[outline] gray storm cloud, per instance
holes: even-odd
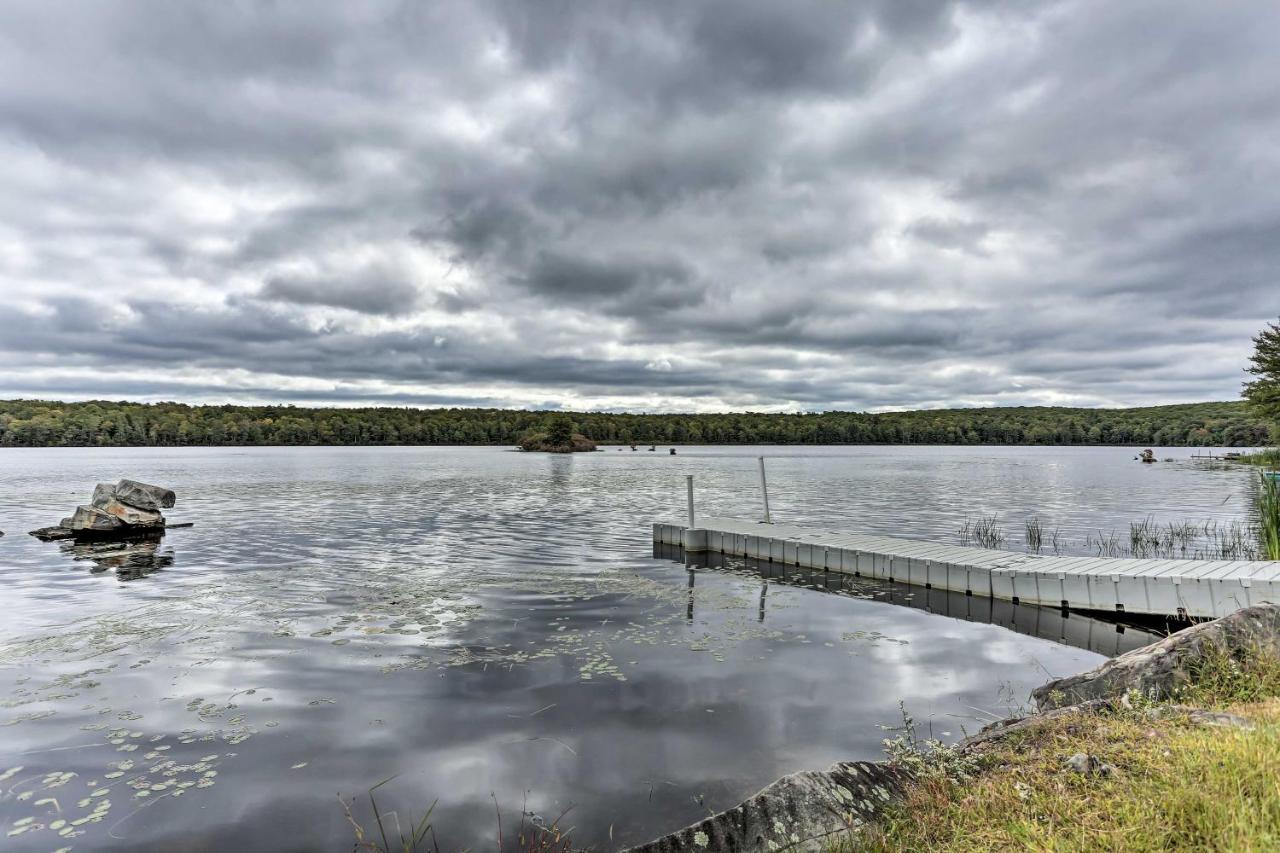
[[[651,410],[876,408],[1045,403],[1112,405],[1236,398],[1253,332],[1280,313],[1280,55],[1274,50],[1280,7],[1270,2],[1202,4],[1059,2],[685,3],[62,3],[6,3],[0,30],[0,396],[530,406],[554,400],[567,407]]]

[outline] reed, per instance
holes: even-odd
[[[1258,525],[1258,536],[1263,556],[1269,560],[1280,560],[1280,480],[1263,472],[1261,476],[1261,486],[1258,494],[1257,505],[1259,518]]]
[[[963,546],[972,544],[987,549],[1000,549],[1005,541],[1004,531],[1000,528],[997,516],[981,516],[976,520],[966,518],[958,532]]]
[[[418,821],[409,817],[404,825],[396,811],[384,811],[380,807],[374,792],[397,777],[391,777],[373,786],[367,793],[375,824],[374,829],[367,829],[353,814],[354,801],[339,800],[354,834],[352,848],[355,853],[442,853],[431,817],[436,805],[434,801]],[[504,834],[501,812],[495,794],[494,799],[497,853],[573,853],[572,829],[562,829],[560,823],[572,808],[567,808],[549,824],[527,808],[527,802],[521,806],[521,819],[512,836]]]
[[[1034,553],[1040,553],[1043,547],[1044,535],[1043,526],[1037,515],[1025,520],[1024,525],[1027,549]]]
[[[1269,448],[1241,455],[1236,461],[1243,463],[1269,467],[1272,468],[1280,468],[1280,448]]]

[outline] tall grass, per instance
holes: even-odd
[[[1263,473],[1261,477],[1261,487],[1259,491],[1257,506],[1259,517],[1259,538],[1263,554],[1268,560],[1280,560],[1280,481]]]
[[[1271,448],[1257,451],[1240,456],[1237,461],[1244,463],[1275,468],[1280,467],[1280,448]]]

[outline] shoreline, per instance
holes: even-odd
[[[889,761],[838,763],[826,770],[796,773],[779,779],[739,805],[650,842],[627,849],[624,853],[774,853],[782,849],[814,851],[903,850],[940,846],[950,838],[970,850],[962,815],[985,807],[968,796],[974,784],[1015,791],[1011,802],[999,801],[1008,821],[1020,816],[1035,822],[1037,815],[1017,816],[1020,802],[1030,813],[1037,782],[1050,790],[1106,778],[1133,785],[1140,766],[1131,737],[1107,739],[1118,732],[1146,739],[1170,738],[1202,747],[1197,756],[1206,762],[1218,761],[1214,737],[1253,732],[1261,743],[1280,741],[1280,606],[1264,603],[1194,627],[1111,660],[1090,671],[1049,682],[1033,691],[1034,712],[996,722],[953,746],[918,740],[906,711],[902,736],[886,742]],[[1039,760],[1042,746],[1052,760],[1040,762],[1033,778],[1011,768],[1026,755]],[[1126,755],[1129,762],[1075,749],[1074,745]],[[1280,820],[1280,790],[1268,807]],[[1100,837],[1086,839],[1097,846],[1110,846]],[[1158,769],[1150,784],[1163,784]],[[1086,786],[1080,795],[1097,794]]]

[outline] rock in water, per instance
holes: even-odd
[[[172,508],[176,502],[176,495],[172,490],[127,479],[122,479],[114,486],[114,498],[120,502],[136,508],[147,510],[158,510],[164,508]]]
[[[29,531],[29,535],[31,535],[42,541],[54,541],[75,538],[75,533],[68,526],[62,525],[54,527],[47,527]],[[65,521],[69,522],[70,518]]]
[[[65,538],[88,539],[122,539],[137,535],[161,534],[167,523],[160,509],[174,506],[177,499],[173,490],[123,478],[117,484],[99,483],[95,486],[90,504],[79,506],[71,517],[63,519],[59,527],[31,531],[31,535],[46,541]]]
[[[120,522],[131,527],[141,527],[146,528],[161,527],[165,526],[165,520],[161,512],[144,509],[140,509],[122,502],[116,499],[112,499],[93,507],[117,518]]]
[[[86,531],[103,532],[112,531],[122,526],[124,522],[116,516],[96,507],[88,505],[80,505],[69,520],[69,529],[76,531]]]
[[[101,508],[108,502],[116,499],[116,489],[115,485],[107,483],[98,483],[95,487],[90,503],[93,506]]]

